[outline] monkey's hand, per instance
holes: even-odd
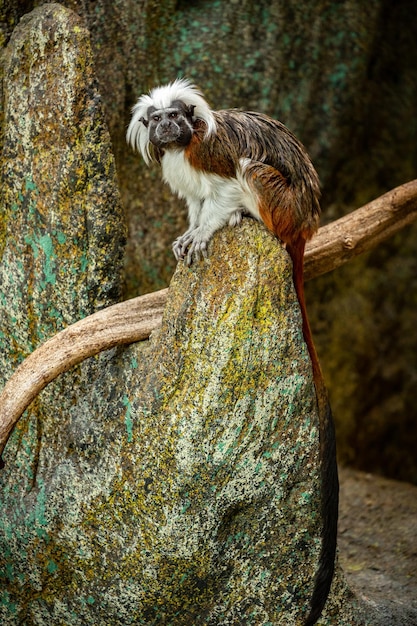
[[[202,257],[207,258],[207,246],[213,234],[213,232],[201,226],[195,227],[197,228],[187,230],[184,234],[176,239],[172,246],[175,257],[177,261],[183,258],[189,267],[194,261],[198,261]]]
[[[227,224],[232,227],[237,226],[242,221],[244,209],[237,209],[229,214],[228,221],[223,218],[204,223],[197,226],[190,227],[185,233],[174,241],[172,248],[177,261],[181,259],[185,259],[188,266],[202,257],[207,259],[207,247],[209,242],[213,235],[218,229]]]

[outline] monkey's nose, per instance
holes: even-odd
[[[159,124],[156,129],[155,135],[158,140],[162,143],[167,143],[176,141],[180,134],[180,131],[177,125],[170,120],[162,120]]]

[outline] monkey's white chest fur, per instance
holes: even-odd
[[[260,219],[256,199],[247,184],[241,171],[236,172],[236,178],[227,178],[211,173],[203,172],[192,167],[188,161],[183,150],[166,151],[161,161],[163,178],[178,196],[185,199],[188,207],[189,229],[174,242],[173,250],[177,258],[183,258],[187,250],[187,259],[191,259],[193,254],[199,257],[199,252],[204,255],[208,242],[217,230],[229,223],[233,225],[239,223],[242,211],[249,212],[253,217]]]

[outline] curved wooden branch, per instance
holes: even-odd
[[[312,240],[307,244],[304,260],[304,267],[305,281],[335,269],[355,257],[371,249],[417,219],[417,179],[400,186],[388,192],[360,208],[337,220],[321,228]]]
[[[0,458],[12,429],[24,411],[43,388],[56,377],[87,358],[117,345],[133,343],[148,338],[151,332],[160,325],[168,289],[159,290],[109,307],[79,321],[57,334],[34,351],[17,369],[5,386],[0,399]],[[396,188],[344,217],[320,229],[312,241],[307,244],[305,257],[305,276],[307,280],[332,270],[383,241],[417,218],[417,179]]]
[[[0,468],[1,466],[1,455],[11,432],[21,415],[43,388],[57,376],[86,359],[112,347],[146,339],[160,325],[168,289],[164,289],[159,291],[126,301],[101,310],[71,325],[51,338],[39,347],[21,363],[5,386],[0,397]]]

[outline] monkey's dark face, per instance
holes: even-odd
[[[194,106],[186,106],[182,101],[173,101],[169,108],[157,109],[153,106],[149,107],[147,113],[147,120],[143,119],[141,120],[148,129],[149,141],[159,148],[168,149],[171,147],[186,146],[190,142],[193,131],[193,121],[192,119]]]

